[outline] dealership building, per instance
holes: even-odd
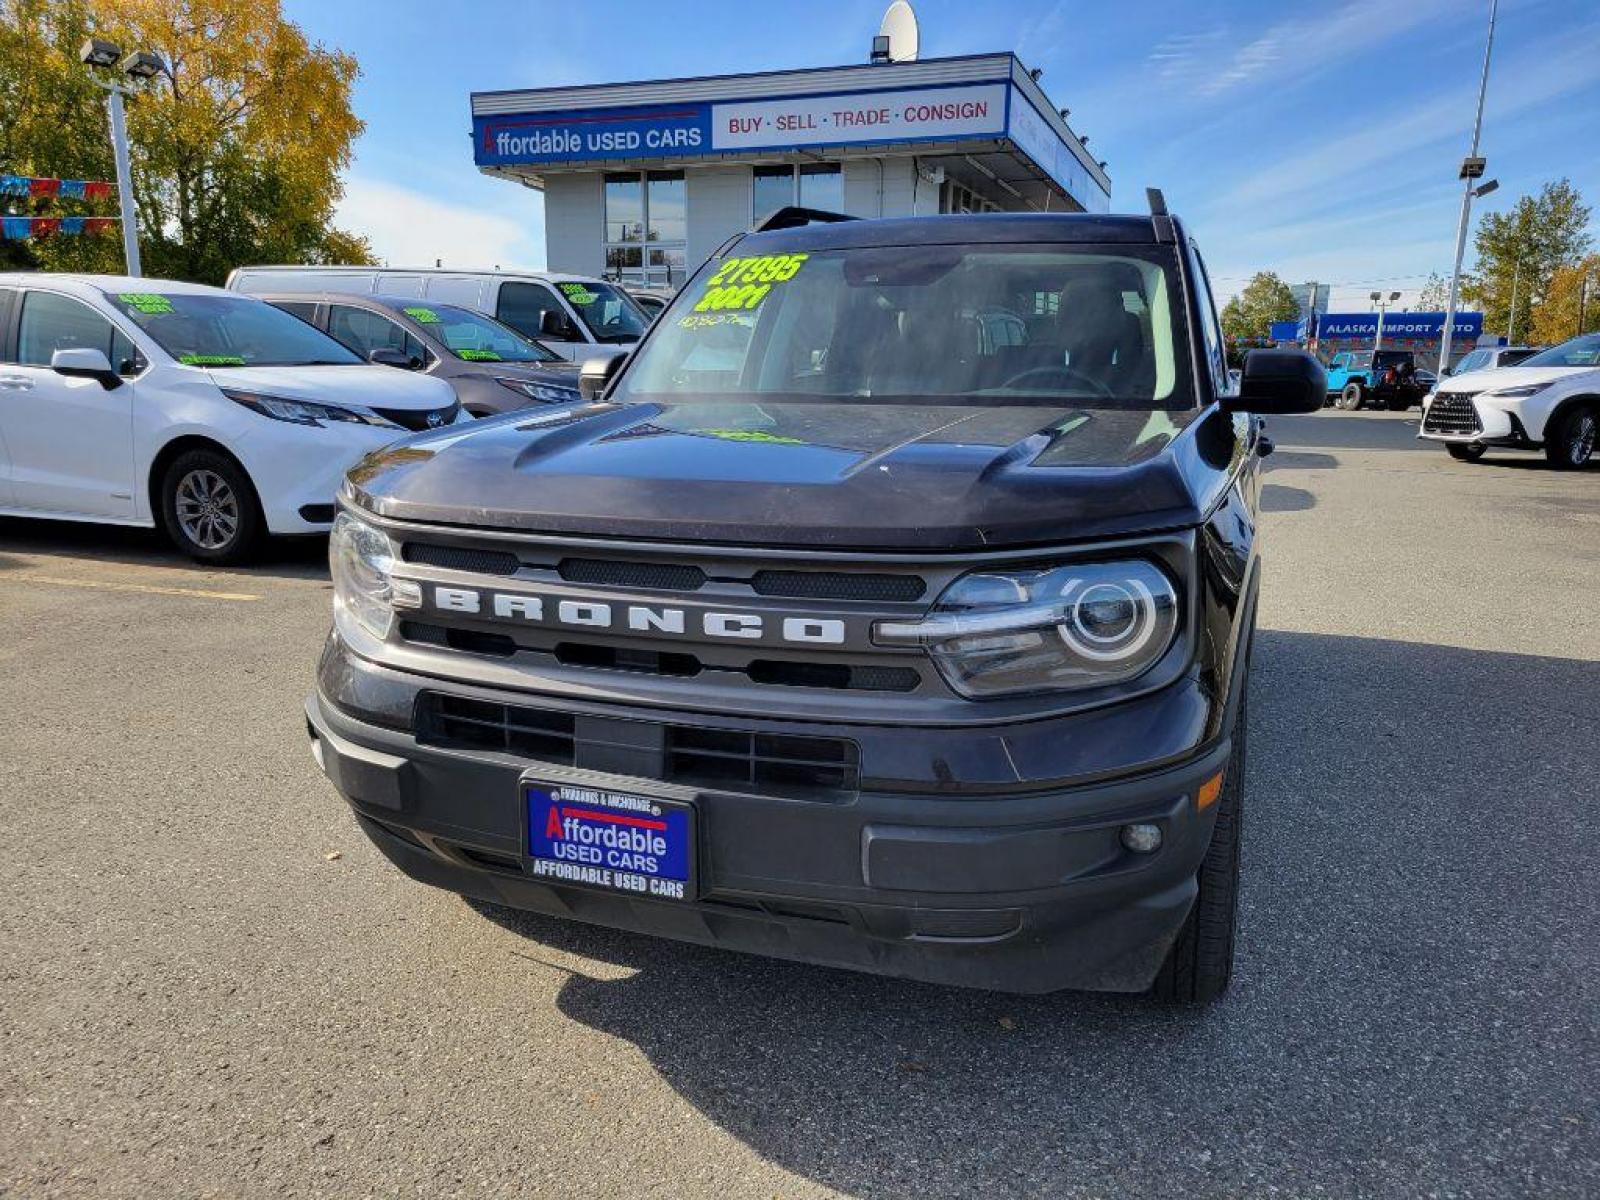
[[[548,269],[672,287],[731,236],[777,208],[796,205],[869,217],[981,211],[1106,212],[1111,180],[1016,55],[1003,53],[794,71],[472,94],[474,160],[481,171],[543,191]]]
[[[1268,338],[1280,345],[1299,345],[1311,349],[1326,361],[1341,351],[1371,351],[1378,344],[1381,320],[1381,348],[1392,350],[1413,350],[1424,367],[1437,362],[1447,317],[1443,312],[1321,313],[1310,319],[1272,323]],[[1504,338],[1485,337],[1482,312],[1457,311],[1452,336],[1452,364],[1479,344],[1504,343]]]

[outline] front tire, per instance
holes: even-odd
[[[1483,445],[1450,443],[1446,447],[1451,458],[1458,461],[1467,462],[1476,462],[1484,456],[1487,448]]]
[[[1220,996],[1231,982],[1236,938],[1248,714],[1247,699],[1238,712],[1233,751],[1228,761],[1211,840],[1197,877],[1198,892],[1190,912],[1150,989],[1151,997],[1163,1003],[1186,1005],[1204,1004]]]
[[[1571,470],[1580,468],[1586,464],[1594,451],[1600,419],[1600,414],[1594,406],[1584,406],[1572,410],[1562,416],[1545,438],[1545,454],[1548,462],[1557,469]]]
[[[219,565],[239,564],[253,559],[265,531],[264,517],[253,487],[246,473],[233,459],[217,451],[198,449],[179,454],[163,473],[160,492],[164,527],[172,544],[198,562]]]
[[[1342,411],[1356,411],[1362,408],[1365,400],[1365,390],[1359,382],[1351,381],[1344,386],[1335,405]]]

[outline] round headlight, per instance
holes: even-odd
[[[395,546],[386,534],[349,513],[342,510],[336,518],[330,537],[330,570],[334,586],[335,620],[341,624],[347,617],[378,639],[386,638],[394,620],[392,572],[397,556]]]
[[[946,591],[928,617],[916,622],[880,622],[875,628],[875,640],[884,645],[922,645],[955,692],[971,697],[1089,688],[1128,681],[1156,664],[1172,643],[1178,627],[1178,596],[1174,584],[1160,567],[1147,559],[1070,564],[1031,570],[985,572],[961,577]]]

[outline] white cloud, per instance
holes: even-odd
[[[345,195],[336,209],[338,226],[368,238],[378,259],[397,266],[431,266],[438,260],[448,267],[483,267],[543,264],[544,256],[541,215],[534,194],[517,191],[512,183],[484,180],[484,184],[518,195],[528,209],[525,220],[491,210],[488,204],[464,204],[440,199],[391,182],[356,175],[347,180]]]

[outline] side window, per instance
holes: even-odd
[[[374,349],[385,348],[397,350],[406,355],[417,368],[427,364],[428,351],[418,340],[392,321],[363,309],[337,304],[329,308],[329,334],[364,358],[368,358]]]
[[[48,367],[55,350],[90,348],[100,350],[114,366],[118,365],[117,348],[113,345],[115,329],[108,319],[81,302],[65,296],[43,291],[28,291],[24,296],[18,331],[18,362],[22,365]]]
[[[111,350],[109,361],[118,374],[125,377],[132,377],[141,372],[148,364],[129,337],[113,326],[111,338]]]
[[[304,302],[280,300],[267,301],[275,307],[292,315],[309,324],[315,325],[315,318],[316,304],[312,302]]]
[[[537,338],[541,336],[542,322],[545,312],[555,312],[564,322],[569,319],[552,291],[542,284],[519,282],[504,282],[501,287],[495,315],[501,321],[527,336]]]
[[[1208,360],[1216,391],[1220,394],[1231,391],[1226,361],[1226,353],[1213,299],[1210,282],[1197,248],[1191,240],[1189,247],[1191,270],[1197,303],[1200,310],[1202,332]]]

